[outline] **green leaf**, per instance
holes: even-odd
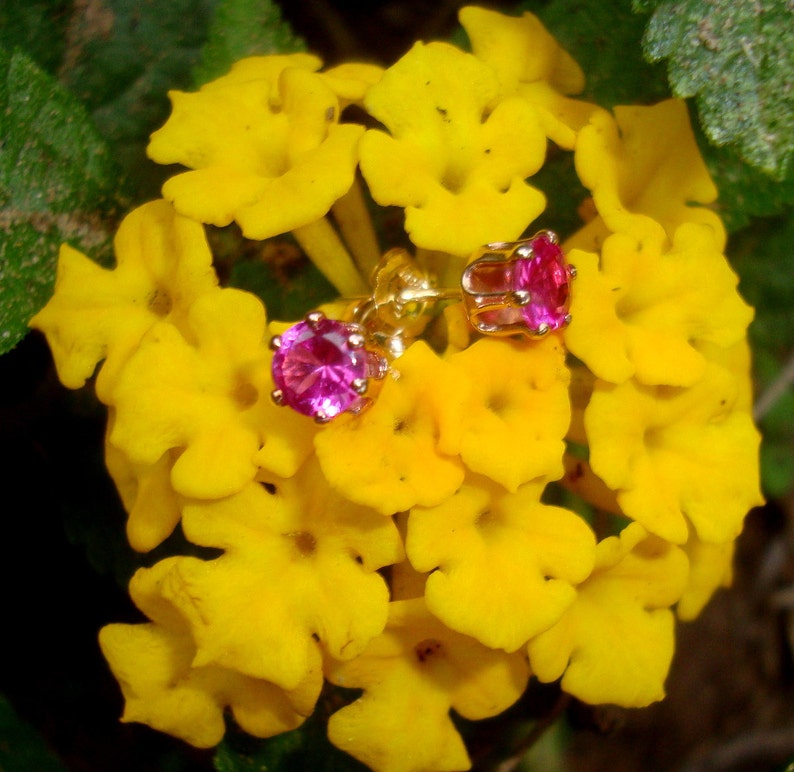
[[[29,725],[20,718],[6,698],[0,694],[0,769],[4,772],[66,772],[67,768],[47,747],[43,738]]]
[[[216,751],[214,762],[217,772],[304,772],[308,770],[315,772],[368,772],[369,768],[331,744],[327,738],[326,729],[331,703],[336,708],[342,705],[339,694],[346,690],[328,689],[321,698],[315,711],[300,728],[265,740],[258,740],[240,732],[229,731]]]
[[[753,350],[757,399],[776,381],[794,352],[794,307],[791,301],[794,296],[794,251],[790,248],[794,237],[794,218],[789,211],[789,216],[757,220],[752,226],[736,234],[731,243],[731,260],[740,277],[740,290],[749,303],[755,307],[756,316],[748,331]],[[794,395],[790,386],[759,421],[762,434],[761,462],[762,484],[768,496],[782,496],[794,490],[794,455],[791,450],[794,433]]]
[[[736,2],[732,0],[635,0],[635,7],[646,10],[655,7],[644,40],[646,54],[651,61],[668,60],[668,74],[674,94],[680,97],[695,97],[701,121],[708,138],[717,145],[732,145],[750,163],[777,179],[784,179],[791,171],[794,148],[794,33],[790,0],[766,0],[762,2]]]
[[[268,320],[292,321],[300,318],[307,312],[338,297],[338,293],[289,235],[260,242],[244,238],[238,226],[234,224],[226,227],[209,229],[208,234],[216,268],[223,284],[255,293],[265,303]]]
[[[201,60],[192,73],[194,85],[199,86],[225,74],[234,62],[247,56],[277,53],[290,53],[307,50],[305,42],[294,34],[288,23],[283,20],[279,7],[270,0],[220,0],[210,27],[208,39],[201,52]]]
[[[646,103],[662,100],[670,95],[662,67],[649,64],[643,57],[641,42],[645,20],[633,13],[629,0],[602,0],[596,3],[589,0],[553,0],[538,10],[537,3],[526,3],[519,7],[536,12],[544,24],[565,49],[581,65],[586,77],[585,98],[607,108],[620,104]]]
[[[24,51],[41,67],[54,75],[62,61],[66,47],[67,29],[70,3],[66,0],[5,0],[0,6],[0,45],[10,50],[16,47]]]
[[[24,54],[0,49],[0,250],[0,353],[10,350],[26,333],[28,320],[44,303],[51,293],[58,247],[64,240],[94,255],[108,251],[110,242],[107,217],[113,210],[117,170],[107,148],[80,104]]]
[[[778,181],[742,160],[731,147],[718,147],[709,143],[698,125],[694,127],[701,152],[719,192],[719,196],[715,206],[730,233],[749,226],[754,218],[776,216],[794,208],[794,175],[785,180]]]
[[[169,0],[165,2],[140,2],[136,0],[103,0],[91,5],[93,12],[87,13],[83,3],[77,3],[70,24],[70,45],[62,71],[62,80],[87,107],[100,132],[111,145],[123,169],[128,173],[137,199],[159,196],[159,189],[169,170],[146,159],[145,151],[149,135],[165,121],[170,111],[168,89],[189,88],[191,70],[199,58],[216,0]]]

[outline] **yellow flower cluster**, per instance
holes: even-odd
[[[106,626],[99,641],[127,699],[123,720],[139,721],[205,748],[221,741],[227,709],[244,731],[265,738],[297,727],[312,713],[325,681],[363,692],[329,718],[329,740],[377,771],[466,770],[471,762],[449,712],[474,720],[497,715],[517,700],[533,677],[589,702],[641,707],[661,698],[674,647],[675,616],[690,620],[730,577],[733,544],[747,510],[761,503],[746,333],[753,312],[741,299],[724,251],[725,230],[708,205],[716,196],[680,101],[608,111],[575,98],[585,82],[580,68],[530,13],[517,18],[469,6],[459,13],[473,51],[442,43],[418,43],[389,70],[354,63],[323,71],[320,60],[305,54],[248,58],[195,93],[172,93],[173,115],[152,137],[148,152],[155,161],[189,167],[164,184],[163,198],[129,213],[115,237],[116,267],[108,271],[64,244],[54,297],[30,324],[46,333],[63,384],[77,389],[96,371],[96,393],[109,410],[106,461],[128,513],[128,541],[139,552],[159,546],[177,527],[208,556],[173,555],[135,573],[129,593],[149,622]],[[366,209],[362,179],[376,205],[401,207],[418,264],[456,281],[473,251],[486,242],[513,241],[531,230],[547,199],[531,177],[543,167],[550,142],[572,154],[580,181],[591,193],[580,230],[563,235],[563,248],[579,272],[572,291],[571,326],[535,341],[476,336],[455,302],[438,315],[427,337],[410,343],[369,410],[320,425],[272,402],[270,334],[282,331],[253,294],[219,286],[203,228],[237,222],[247,238],[259,240],[290,232],[343,296],[362,295],[382,249]],[[345,121],[344,109],[355,102],[379,123],[376,129]]]

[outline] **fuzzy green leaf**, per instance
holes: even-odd
[[[673,92],[682,98],[695,97],[701,122],[708,137],[717,145],[732,145],[749,163],[780,180],[791,172],[794,144],[794,21],[790,0],[766,0],[762,2],[736,2],[732,0],[635,0],[635,7],[641,10],[655,9],[644,38],[645,53],[652,62],[667,59],[668,74]]]
[[[107,220],[101,217],[112,209],[118,173],[106,146],[80,104],[24,54],[0,49],[0,251],[0,353],[10,350],[26,333],[28,320],[43,304],[51,292],[58,247],[64,240],[95,255],[108,250],[110,239]]]
[[[207,41],[201,52],[201,59],[193,73],[194,86],[199,86],[225,74],[234,62],[247,56],[277,53],[290,53],[307,50],[305,42],[294,34],[288,23],[283,20],[279,7],[270,0],[220,0],[210,27]]]
[[[110,144],[122,168],[127,172],[137,199],[156,197],[168,170],[147,160],[145,150],[150,134],[166,120],[170,110],[167,90],[189,88],[191,70],[199,58],[216,0],[169,0],[165,2],[140,2],[136,0],[104,0],[91,6],[92,12],[87,12],[83,3],[75,3],[70,26],[70,45],[61,69],[63,82],[87,107],[98,129]]]

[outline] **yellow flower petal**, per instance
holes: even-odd
[[[323,648],[339,659],[357,656],[371,638],[381,632],[387,620],[388,590],[377,569],[403,559],[401,541],[392,521],[334,495],[324,484],[316,463],[311,461],[292,479],[250,484],[237,494],[218,501],[185,505],[182,524],[187,537],[196,544],[225,550],[219,558],[207,561],[189,557],[169,558],[163,594],[189,619],[198,650],[194,665],[216,664],[293,689],[319,668]]]
[[[558,623],[529,642],[528,649],[531,666],[540,680],[546,682],[562,677],[562,689],[588,703],[613,703],[628,707],[642,707],[663,698],[665,680],[674,651],[674,618],[669,608],[682,594],[688,574],[688,562],[683,551],[655,537],[644,538],[645,532],[638,524],[627,526],[620,537],[610,537],[598,544],[596,566],[591,577],[578,587],[576,600]]]
[[[171,92],[173,112],[166,124],[153,134],[148,150],[150,157],[161,163],[179,163],[194,169],[167,180],[162,192],[181,213],[222,227],[236,219],[247,238],[263,239],[318,221],[351,186],[357,162],[356,146],[364,128],[356,125],[338,125],[340,102],[330,84],[351,88],[353,73],[330,80],[312,71],[320,64],[316,58],[298,54],[290,56],[254,57],[237,63],[230,74],[205,85],[196,93]]]
[[[384,633],[373,641],[359,657],[351,661],[328,663],[327,676],[333,683],[348,688],[364,688],[364,696],[330,716],[328,731],[331,742],[378,772],[410,772],[467,770],[470,763],[465,747],[449,715],[450,707],[468,719],[480,719],[500,713],[522,695],[529,673],[523,655],[494,651],[473,640],[449,630],[427,613],[422,600],[408,600],[391,603],[389,625]]]
[[[158,323],[146,336],[121,375],[115,394],[116,420],[109,440],[137,464],[154,464],[168,449],[184,448],[172,471],[173,488],[184,495],[199,498],[224,496],[238,490],[256,474],[254,459],[267,425],[267,417],[278,410],[268,397],[272,386],[269,371],[270,354],[265,343],[265,314],[261,302],[253,295],[234,289],[219,289],[203,296],[190,308],[186,340],[172,324]]]
[[[688,621],[697,617],[718,588],[730,586],[733,574],[732,567],[735,545],[733,541],[715,544],[701,541],[693,534],[684,547],[688,557],[690,566],[689,578],[683,594],[677,605],[677,614],[680,619]]]
[[[563,148],[573,149],[578,130],[588,123],[591,114],[598,108],[594,105],[568,98],[563,95],[579,93],[584,87],[584,74],[578,65],[545,28],[537,17],[527,11],[519,18],[473,6],[468,6],[459,11],[459,18],[471,41],[473,54],[496,71],[504,95],[519,94],[538,109],[543,128],[548,137]]]
[[[569,258],[577,267],[577,278],[573,288],[571,310],[573,321],[564,334],[567,345],[597,376],[615,383],[621,383],[633,374],[641,384],[687,386],[699,380],[705,371],[706,361],[700,350],[704,343],[730,348],[744,338],[754,312],[737,293],[738,279],[715,243],[711,229],[691,223],[678,227],[671,247],[665,251],[659,239],[648,238],[637,240],[628,234],[614,233],[603,243],[600,271],[594,255],[572,249]]]
[[[690,124],[685,103],[679,100],[668,100],[650,107],[615,107],[615,119],[603,111],[594,111],[588,125],[578,133],[575,155],[576,169],[583,184],[591,190],[599,214],[613,232],[628,232],[641,239],[648,233],[649,218],[662,226],[670,239],[681,224],[695,222],[709,227],[720,250],[725,246],[725,230],[718,216],[703,206],[715,200],[717,192],[698,150]]]
[[[31,326],[44,332],[51,348],[60,379],[69,388],[81,388],[101,360],[105,360],[97,382],[97,393],[102,401],[109,402],[119,372],[148,329],[159,320],[168,320],[181,327],[188,307],[197,297],[213,290],[218,285],[202,226],[177,214],[168,202],[160,200],[141,205],[123,219],[114,241],[117,266],[112,270],[104,269],[65,243],[61,248],[54,296],[30,322]]]
[[[126,703],[122,720],[140,722],[173,735],[197,747],[211,747],[221,740],[225,731],[224,710],[229,707],[236,721],[243,730],[258,737],[268,737],[297,728],[312,711],[322,685],[322,677],[319,671],[288,693],[271,683],[216,666],[194,666],[196,647],[184,617],[161,594],[163,582],[167,581],[167,565],[164,561],[150,569],[137,572],[130,585],[130,592],[135,603],[153,622],[142,624],[113,624],[102,628],[99,636],[100,646],[122,688]]]
[[[544,196],[523,181],[541,167],[545,154],[545,139],[536,110],[524,99],[514,97],[499,99],[499,84],[492,69],[469,54],[443,43],[417,44],[368,92],[365,102],[368,111],[386,126],[391,136],[379,130],[369,130],[360,142],[361,168],[374,199],[381,204],[406,208],[406,228],[416,246],[463,256],[487,241],[516,239],[544,207]]]
[[[460,404],[461,386],[446,363],[437,357],[423,341],[413,344],[393,365],[400,375],[396,378],[388,376],[374,405],[361,415],[348,420],[334,420],[315,436],[315,444],[317,455],[328,482],[350,500],[370,506],[387,515],[406,510],[417,504],[431,506],[440,503],[454,492],[463,480],[463,468],[459,459],[445,454],[438,446],[440,402]]]
[[[738,536],[746,511],[762,502],[759,486],[758,450],[760,437],[749,415],[734,407],[739,391],[736,378],[717,364],[709,363],[703,379],[689,389],[674,389],[667,387],[642,387],[631,381],[616,387],[597,381],[585,415],[585,426],[590,446],[590,462],[594,471],[617,493],[622,510],[651,531],[675,543],[685,543],[688,534],[687,519],[692,523],[699,538],[712,543],[726,542]]]
[[[321,72],[321,76],[342,101],[342,109],[349,104],[360,104],[371,87],[380,81],[384,71],[382,67],[373,64],[353,62],[346,62]]]
[[[152,465],[134,464],[116,447],[106,440],[105,449],[105,464],[118,492],[128,516],[126,532],[131,547],[140,552],[146,552],[156,547],[172,533],[181,517],[180,500],[171,484],[171,472],[177,455],[172,451],[168,451]],[[108,436],[114,424],[114,410],[109,411]]]
[[[472,636],[489,647],[515,651],[530,638],[555,623],[575,598],[573,586],[584,580],[592,570],[595,554],[595,539],[588,525],[571,511],[539,503],[544,484],[534,483],[524,485],[515,493],[506,493],[488,480],[474,478],[467,482],[447,501],[433,508],[414,507],[409,518],[406,548],[409,559],[416,570],[429,573],[425,595],[429,610],[453,630]]]
[[[470,39],[475,56],[494,68],[505,87],[511,90],[519,83],[547,82],[562,94],[577,94],[584,88],[584,74],[578,65],[545,28],[540,20],[532,13],[524,12],[521,17],[510,16],[475,6],[466,6],[459,11],[459,19]]]
[[[538,477],[559,478],[562,474],[563,439],[571,418],[568,394],[569,374],[565,364],[565,355],[558,338],[552,335],[538,342],[515,342],[484,338],[448,360],[457,371],[456,381],[469,387],[462,410],[454,401],[440,401],[441,419],[440,449],[451,455],[458,454],[469,469],[489,477],[514,492],[521,484]]]

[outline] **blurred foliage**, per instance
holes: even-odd
[[[0,738],[4,738],[0,745],[0,769],[7,772],[66,772],[67,768],[62,764],[47,746],[41,735],[19,717],[5,697],[0,694]]]
[[[168,90],[191,88],[221,74],[240,56],[311,49],[284,21],[279,5],[271,0],[174,0],[142,3],[135,0],[4,0],[0,8],[0,353],[8,352],[24,337],[27,321],[52,291],[58,245],[65,240],[105,264],[111,260],[111,237],[123,212],[158,194],[160,184],[173,170],[150,163],[144,154],[148,137],[169,115]],[[794,351],[794,217],[794,173],[791,161],[794,142],[794,27],[788,0],[736,3],[725,0],[529,0],[515,7],[536,13],[587,73],[585,97],[605,106],[654,102],[673,94],[688,98],[702,151],[720,190],[718,208],[730,232],[729,257],[740,276],[742,293],[758,309],[751,330],[759,393],[776,383]],[[294,318],[332,296],[332,289],[288,238],[263,245],[245,241],[233,226],[208,233],[223,282],[256,292],[267,304],[269,318]],[[77,445],[84,471],[74,490],[91,491],[81,502],[66,496],[58,513],[69,541],[79,546],[88,566],[123,585],[141,558],[130,554],[123,537],[123,512],[101,465],[101,442],[92,434]],[[300,730],[263,743],[231,732],[215,754],[215,766],[222,772],[257,770],[361,770],[361,766],[327,744],[316,716]],[[794,394],[789,387],[763,417],[762,471],[766,495],[780,498],[794,489]],[[533,180],[548,195],[549,205],[538,225],[568,232],[577,225],[576,208],[586,193],[577,180],[570,153],[557,153]],[[43,754],[29,769],[60,769],[6,701],[0,700],[0,752]],[[6,382],[4,389],[17,406],[24,390],[27,414],[49,417],[45,390]],[[89,392],[61,404],[96,415],[101,412]],[[324,711],[339,696],[331,692],[322,704]],[[2,769],[22,769],[0,756]]]

